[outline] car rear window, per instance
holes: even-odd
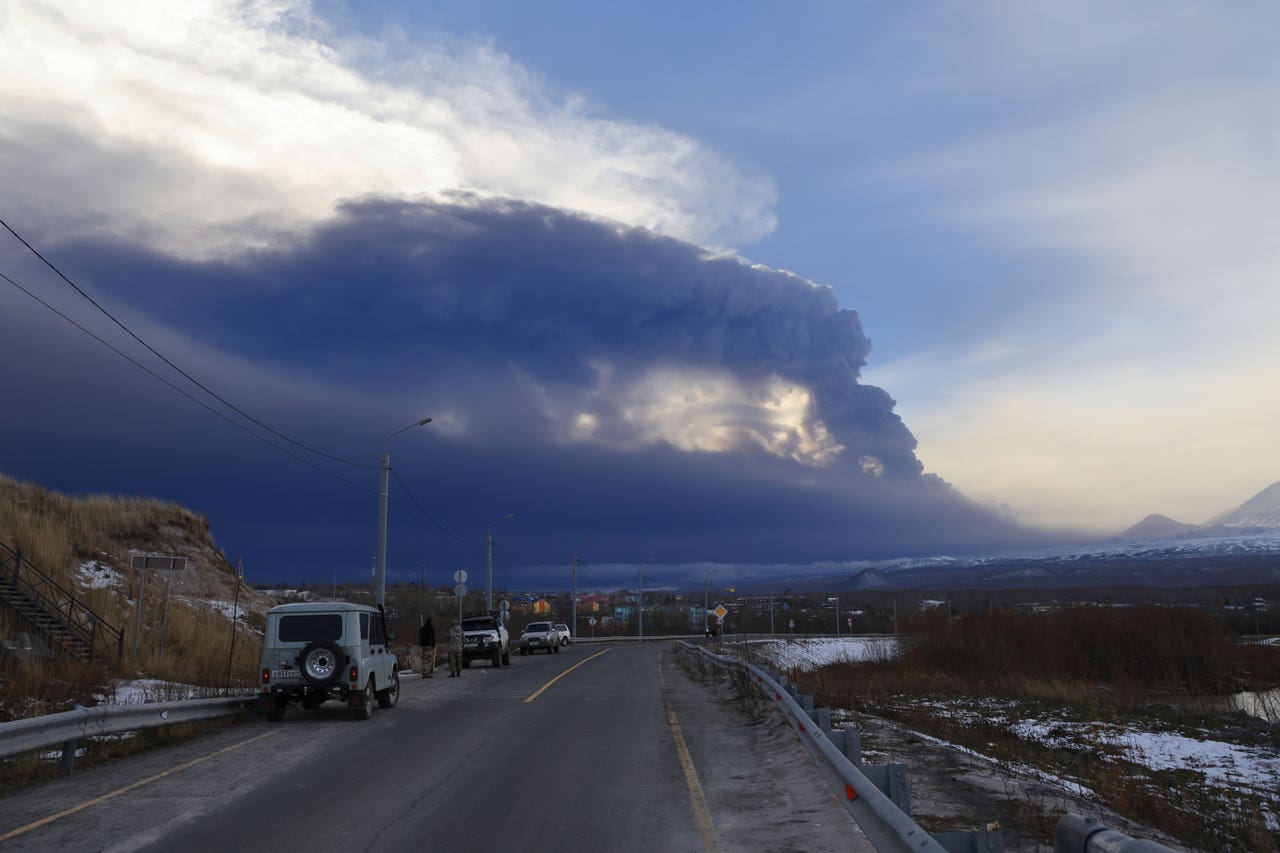
[[[338,641],[342,637],[342,617],[338,614],[304,614],[302,615],[288,615],[281,617],[279,625],[279,641],[284,642],[308,642],[318,640]]]

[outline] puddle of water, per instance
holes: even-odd
[[[1227,697],[1226,704],[1227,709],[1233,711],[1240,711],[1263,720],[1272,724],[1280,723],[1280,688],[1271,691],[1253,692],[1253,691],[1237,693]]]

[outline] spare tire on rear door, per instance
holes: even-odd
[[[341,679],[344,654],[337,643],[329,640],[317,640],[309,643],[302,651],[299,657],[299,668],[304,678],[314,687],[323,688],[338,683]]]

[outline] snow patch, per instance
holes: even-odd
[[[894,657],[898,652],[898,642],[895,638],[882,636],[864,637],[810,638],[782,640],[763,640],[750,642],[752,655],[761,657],[774,667],[783,670],[809,671],[831,664],[884,660]]]

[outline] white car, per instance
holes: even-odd
[[[538,650],[544,650],[548,653],[558,653],[562,644],[556,624],[549,622],[532,622],[525,627],[519,641],[521,655],[527,655]]]
[[[560,623],[556,623],[555,626],[560,637],[560,646],[568,646],[572,641],[572,636],[569,628],[567,624]]]

